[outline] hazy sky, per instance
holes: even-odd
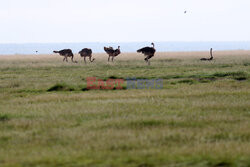
[[[0,0],[0,43],[16,43],[39,42],[124,42],[147,41],[250,41],[250,0]],[[186,15],[183,11],[187,11]]]

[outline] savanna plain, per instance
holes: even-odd
[[[123,53],[116,58],[114,63],[107,63],[107,54],[94,54],[95,62],[85,64],[78,54],[75,58],[79,63],[62,62],[63,57],[56,55],[22,55],[0,56],[0,167],[163,167],[167,166],[176,167],[250,167],[250,51],[214,51],[215,60],[208,62],[200,62],[200,58],[209,56],[209,52],[179,52],[157,53],[149,67],[144,61],[144,56],[134,53]],[[163,89],[139,89],[127,90],[125,83],[122,90],[86,90],[86,77],[96,77],[103,80],[119,78],[123,79],[134,77],[140,79],[163,79]]]

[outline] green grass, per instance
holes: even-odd
[[[0,167],[121,167],[161,167],[165,166],[178,167],[250,167],[250,76],[250,56],[239,57],[225,56],[219,58],[212,62],[201,62],[197,59],[192,57],[173,59],[152,59],[151,66],[147,66],[143,60],[117,60],[114,64],[99,61],[86,65],[82,63],[75,64],[71,63],[62,63],[61,59],[50,58],[45,60],[29,59],[0,59]],[[164,79],[163,90],[86,90],[86,77],[96,77],[103,80],[120,78],[124,79],[134,77],[141,79],[153,79],[160,78]]]

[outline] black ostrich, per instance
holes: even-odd
[[[72,62],[76,63],[78,62],[73,60],[74,56],[74,55],[71,49],[62,49],[64,50],[56,51],[52,51],[55,53],[59,53],[59,55],[64,57],[63,61],[65,61],[65,59],[68,63],[68,59],[66,58],[71,57]]]
[[[149,65],[150,65],[150,61],[149,60],[154,56],[156,51],[154,43],[151,43],[153,47],[145,47],[138,50],[136,51],[139,53],[141,53],[145,55],[147,57],[144,59],[148,64]]]
[[[213,60],[213,49],[211,47],[210,52],[210,56],[212,57],[208,58],[202,58],[199,60],[204,61],[209,61]]]
[[[89,57],[89,61],[92,62],[96,59],[93,58],[91,61],[92,55],[92,50],[87,48],[83,48],[85,49],[82,49],[79,53],[81,57],[84,57],[84,61],[86,65],[86,57]]]
[[[105,52],[109,55],[108,60],[109,61],[110,61],[110,57],[112,57],[112,62],[113,62],[115,57],[117,57],[120,53],[121,55],[120,46],[118,46],[118,48],[114,50],[113,47],[104,47]]]

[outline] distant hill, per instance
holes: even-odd
[[[86,48],[90,48],[96,53],[100,53],[104,52],[103,49],[104,46],[111,46],[115,48],[119,45],[122,52],[135,52],[139,48],[150,45],[151,42],[132,42],[130,43],[40,43],[42,44],[37,43],[15,44],[0,44],[0,55],[13,54],[50,54],[54,50],[58,50],[68,48],[72,49],[74,53],[78,53],[81,49]],[[204,51],[208,50],[212,47],[215,50],[250,50],[250,42],[155,42],[156,47],[157,51],[161,52],[176,51]]]

